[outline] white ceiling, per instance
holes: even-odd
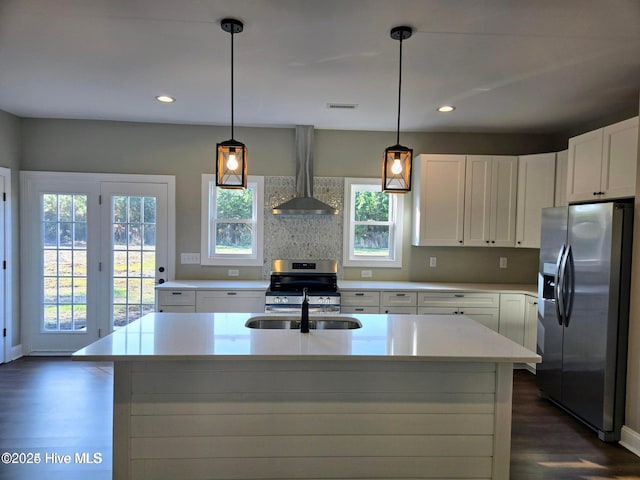
[[[414,27],[414,35],[403,43],[402,131],[557,132],[630,108],[637,110],[640,87],[640,0],[0,0],[0,109],[24,117],[44,117],[222,125],[230,123],[230,36],[218,26],[222,17],[236,17],[245,23],[245,31],[235,36],[235,125],[268,126],[313,125],[317,128],[391,130],[396,128],[399,43],[388,36],[392,27],[405,24]],[[357,104],[356,110],[328,110],[327,102]],[[153,98],[161,93],[177,97],[175,104],[161,104]],[[436,107],[449,102],[458,108],[451,114],[436,113]]]

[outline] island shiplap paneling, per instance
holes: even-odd
[[[271,458],[239,459],[196,459],[176,460],[168,459],[151,464],[139,461],[132,461],[132,478],[139,479],[223,480],[268,479],[311,479],[315,480],[328,479],[336,480],[345,479],[354,480],[435,479],[451,479],[478,480],[491,478],[491,466],[490,459],[485,457],[468,458],[461,462],[447,457],[430,457],[426,458],[410,457],[381,457],[349,458],[320,457],[316,458],[285,458],[275,461]]]
[[[132,362],[130,366],[129,452],[126,460],[129,464],[129,478],[160,479],[355,479],[384,479],[447,478],[468,479],[492,478],[496,420],[494,404],[496,396],[496,365],[490,363],[387,361],[271,361]]]

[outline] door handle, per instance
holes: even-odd
[[[556,264],[556,268],[554,278],[554,301],[558,322],[561,325],[563,325],[563,315],[564,309],[561,289],[562,289],[563,274],[562,269],[562,263],[564,259],[566,249],[566,245],[563,244],[558,255]]]
[[[566,299],[564,324],[568,328],[571,316],[575,292],[574,258],[571,246],[569,246],[567,250],[565,265],[565,283],[564,287]]]

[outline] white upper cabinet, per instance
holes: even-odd
[[[466,155],[439,155],[423,154],[416,157],[413,162],[413,174],[414,178],[413,195],[413,211],[412,244],[416,246],[444,246],[463,245],[463,240]]]
[[[630,119],[569,139],[567,182],[567,201],[576,202],[627,197],[635,195],[635,189],[636,167],[638,155],[637,145],[638,139],[638,116]]]
[[[541,214],[543,208],[554,206],[554,201],[556,162],[556,153],[550,153],[519,156],[516,226],[516,246],[527,248],[540,248]]]
[[[515,243],[516,197],[517,185],[517,173],[518,157],[508,156],[468,155],[466,161],[465,199],[464,218],[464,245],[475,246],[493,246],[512,247]]]
[[[556,153],[555,190],[555,197],[554,206],[568,206],[567,197],[567,186],[568,150],[564,150]]]

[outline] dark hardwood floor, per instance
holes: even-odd
[[[25,465],[0,465],[0,480],[107,480],[111,478],[112,369],[110,364],[74,362],[67,358],[48,358],[28,357],[0,366],[0,452],[40,453],[40,463]],[[600,442],[593,432],[571,417],[537,396],[534,376],[524,371],[516,371],[514,375],[514,389],[511,474],[511,480],[640,480],[640,459],[619,445]],[[90,464],[77,464],[75,454],[100,454],[102,462]],[[59,459],[66,454],[71,456],[71,464],[45,462],[46,454],[57,454]]]

